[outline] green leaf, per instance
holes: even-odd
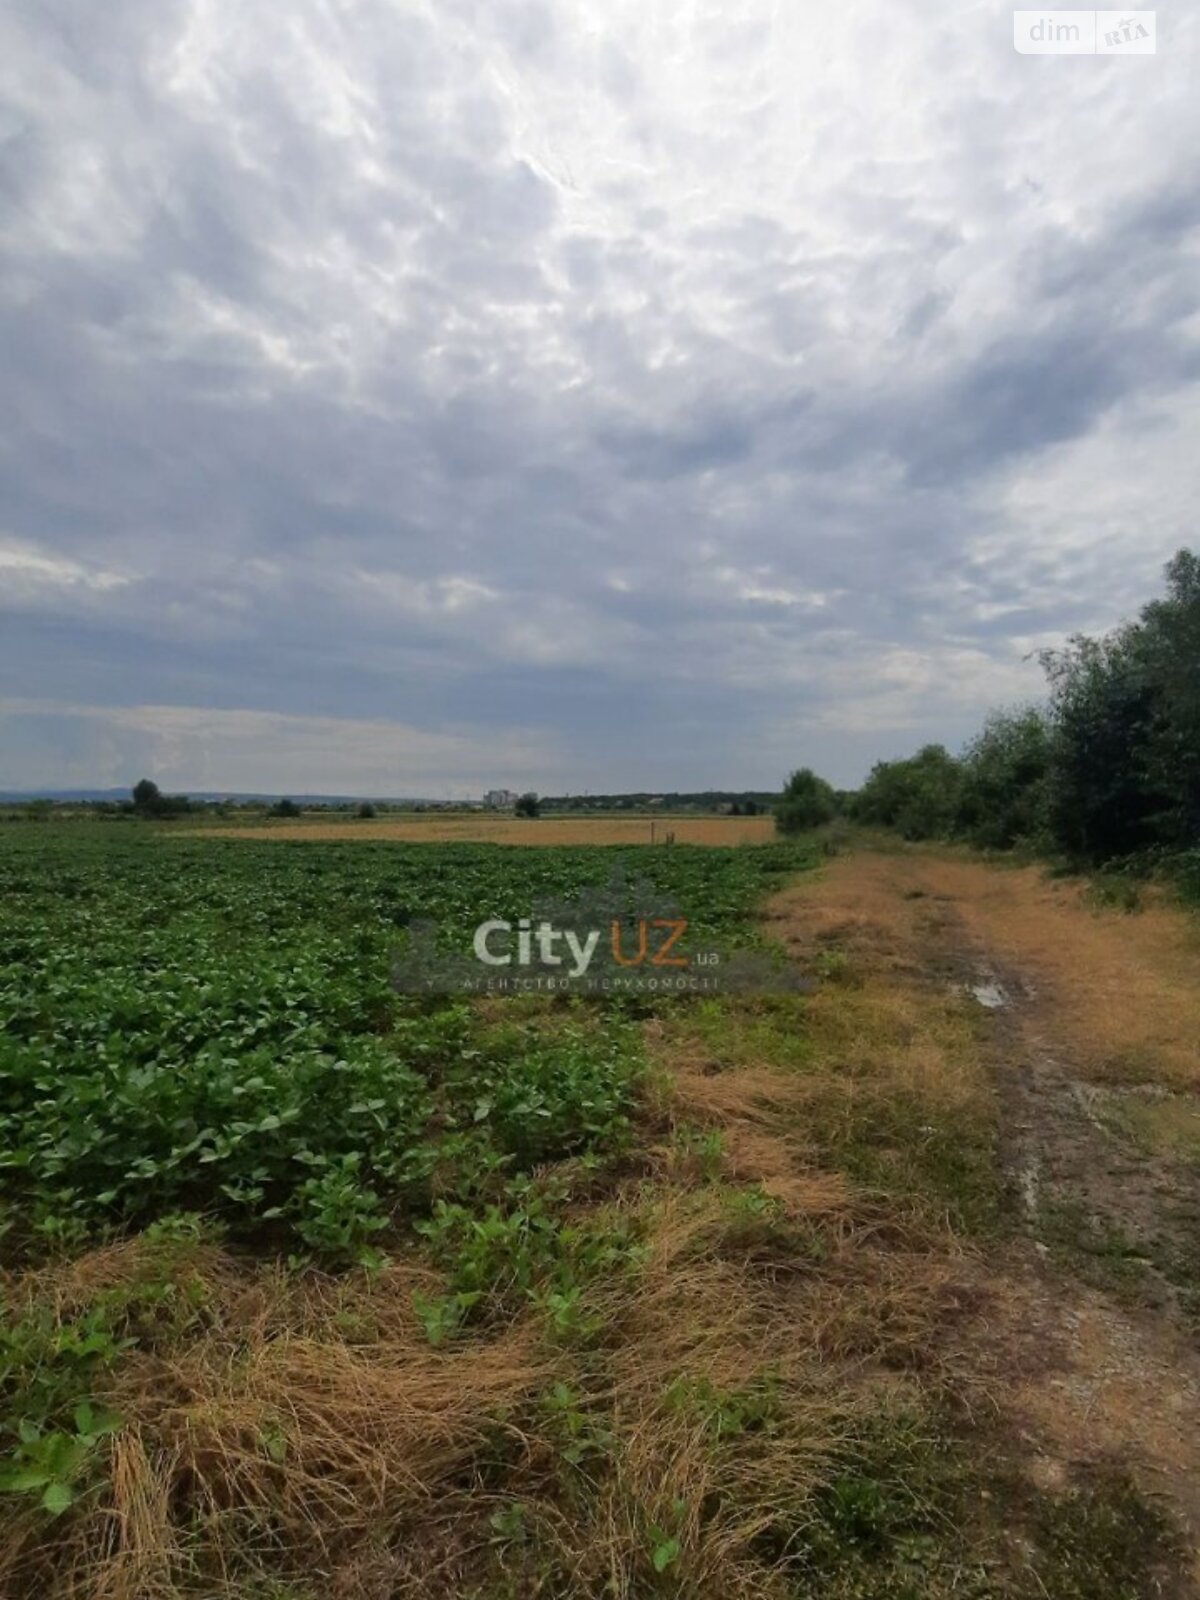
[[[122,1418],[115,1411],[93,1408],[89,1401],[83,1401],[75,1408],[74,1419],[77,1431],[81,1435],[93,1439],[118,1431],[122,1425]]]
[[[47,1483],[49,1475],[44,1469],[33,1466],[19,1466],[0,1472],[0,1492],[27,1492],[41,1487]]]
[[[41,1504],[46,1511],[55,1516],[62,1514],[72,1505],[75,1497],[70,1485],[61,1481],[54,1481],[48,1485],[42,1497]]]
[[[273,1462],[281,1464],[287,1456],[288,1444],[286,1436],[278,1424],[272,1424],[263,1428],[261,1435],[262,1441],[268,1455]]]
[[[652,1556],[652,1563],[656,1572],[662,1574],[679,1556],[681,1547],[678,1538],[673,1537],[662,1541],[655,1545]]]

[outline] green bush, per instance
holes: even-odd
[[[1063,650],[1042,657],[1051,685],[1047,812],[1053,845],[1071,858],[1096,865],[1153,849],[1186,850],[1200,844],[1200,558],[1183,550],[1167,565],[1167,595],[1145,606],[1137,620],[1100,639],[1077,637]]]
[[[948,837],[954,830],[958,816],[963,780],[962,766],[940,745],[927,745],[909,760],[878,763],[855,799],[853,815],[866,824],[895,828],[907,838],[916,840]]]
[[[1034,707],[1008,712],[995,712],[988,718],[981,734],[967,747],[961,762],[961,781],[955,829],[983,848],[1008,849],[1021,842],[1035,841],[1044,837],[1047,824],[1047,782],[1050,748],[1050,730],[1044,712]]]
[[[987,848],[1009,848],[1024,841],[1040,844],[1073,862],[1097,866],[1132,857],[1154,862],[1172,854],[1183,862],[1200,846],[1200,557],[1184,549],[1166,566],[1167,595],[1144,606],[1137,620],[1101,638],[1077,636],[1064,648],[1041,655],[1051,688],[1048,706],[992,715],[958,762],[940,745],[927,745],[911,759],[878,763],[852,803],[852,815],[861,822],[894,828],[910,839],[961,837]]]
[[[831,821],[837,812],[834,788],[808,768],[802,768],[792,773],[784,787],[782,795],[774,809],[776,831],[786,836],[811,830]]]

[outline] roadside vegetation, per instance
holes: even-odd
[[[934,744],[907,760],[878,763],[848,809],[856,821],[893,828],[909,839],[955,839],[988,849],[1024,848],[1088,868],[1117,864],[1135,871],[1167,871],[1193,897],[1200,898],[1200,557],[1182,550],[1167,567],[1165,596],[1144,606],[1137,619],[1102,638],[1076,637],[1064,649],[1042,656],[1051,691],[1046,705],[995,713],[958,759]]]
[[[782,795],[774,810],[777,831],[782,835],[795,835],[812,831],[832,821],[838,810],[837,796],[831,786],[807,767],[794,772],[785,783]]]

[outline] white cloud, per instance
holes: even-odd
[[[100,593],[124,587],[134,581],[131,576],[55,555],[31,545],[0,541],[0,590],[6,602],[19,604],[25,601],[34,601],[72,590]]]

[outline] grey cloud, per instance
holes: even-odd
[[[752,437],[746,424],[731,417],[712,416],[686,421],[673,432],[656,432],[649,426],[621,431],[601,430],[597,439],[605,450],[619,460],[627,475],[634,478],[664,479],[706,472],[743,460],[752,448]]]

